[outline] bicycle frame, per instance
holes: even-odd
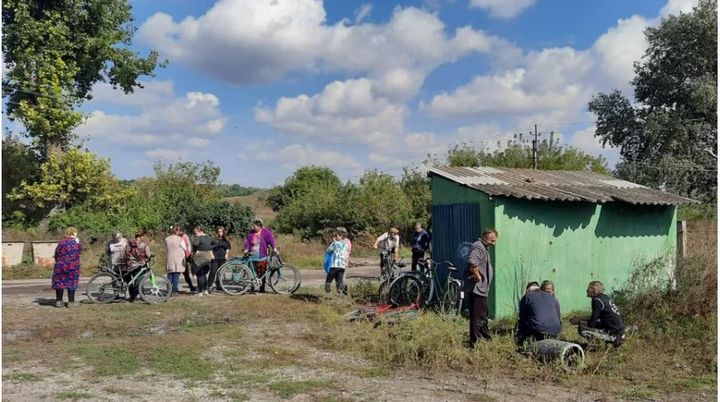
[[[271,271],[269,266],[261,276],[258,276],[256,264],[259,260],[253,260],[248,256],[244,256],[242,257],[234,257],[226,261],[224,265],[234,262],[248,266],[250,268],[253,275],[254,282],[254,287],[256,288],[260,286],[262,281],[268,274]]]
[[[112,268],[103,267],[101,271],[108,273],[114,277],[114,279],[119,281],[121,285],[121,289],[125,295],[130,285],[139,284],[140,279],[149,271],[152,285],[157,287],[156,278],[154,272],[150,268],[148,264],[147,264],[142,267],[138,268],[136,274],[131,274],[130,281],[126,282],[122,271],[119,272]]]

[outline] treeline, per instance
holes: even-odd
[[[391,226],[395,226],[408,233],[417,221],[429,225],[431,200],[429,180],[423,172],[405,169],[401,178],[397,179],[391,175],[373,170],[366,171],[357,183],[348,182],[343,183],[333,171],[327,168],[311,166],[300,168],[285,180],[284,184],[272,189],[266,197],[267,204],[278,214],[274,224],[276,230],[285,233],[292,233],[308,238],[323,236],[329,228],[344,226],[353,234],[364,232],[381,233]]]
[[[174,223],[189,228],[199,225],[207,227],[223,225],[232,233],[243,233],[247,228],[253,215],[250,207],[223,201],[225,188],[218,185],[219,169],[210,162],[200,163],[181,162],[174,164],[157,163],[154,167],[154,176],[130,181],[120,181],[111,174],[109,160],[100,158],[93,153],[76,149],[52,155],[44,163],[35,155],[32,148],[11,137],[5,137],[3,141],[3,225],[30,227],[46,222],[50,231],[59,231],[68,226],[75,226],[90,236],[103,236],[115,228],[130,234],[140,229],[163,233]]]

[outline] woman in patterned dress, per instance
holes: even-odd
[[[77,236],[77,229],[73,227],[68,227],[65,231],[65,237],[59,241],[54,254],[55,264],[52,279],[52,287],[56,292],[56,300],[55,307],[63,307],[63,291],[67,288],[68,296],[68,307],[78,307],[79,303],[75,301],[75,292],[78,286],[80,274],[80,255],[82,251],[82,247]]]

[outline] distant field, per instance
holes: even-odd
[[[231,203],[235,203],[250,206],[254,211],[256,216],[260,217],[264,221],[271,221],[276,217],[277,213],[267,206],[264,201],[264,197],[268,194],[265,190],[251,195],[235,197],[226,197],[225,200]]]

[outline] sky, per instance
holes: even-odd
[[[308,0],[242,0],[230,1],[132,0],[137,31],[131,48],[144,55],[154,48],[169,63],[152,77],[143,78],[144,87],[127,96],[103,83],[94,86],[94,98],[82,107],[89,117],[77,131],[87,149],[111,159],[113,172],[123,180],[151,175],[153,162],[212,161],[221,168],[221,182],[267,188],[281,183],[297,168],[310,165],[331,167],[342,179],[355,181],[369,168],[400,176],[404,167],[417,168],[429,154],[445,157],[448,147],[462,142],[491,151],[518,133],[529,133],[536,124],[543,140],[552,132],[564,143],[607,158],[611,168],[619,157],[616,149],[603,148],[594,136],[594,116],[586,111],[592,95],[617,89],[632,97],[633,62],[641,58],[647,45],[643,30],[658,25],[662,17],[692,10],[693,0],[591,1],[513,0],[324,1]]]

